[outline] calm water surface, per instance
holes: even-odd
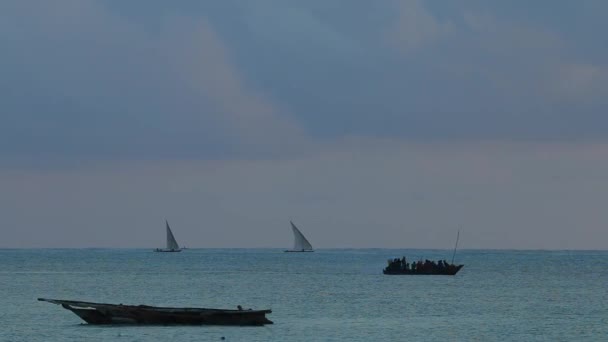
[[[150,250],[99,249],[65,250],[56,249],[24,250],[0,250],[0,341],[220,341],[221,337],[231,341],[608,341],[608,252],[558,251],[461,251],[455,259],[466,265],[457,276],[385,276],[380,273],[388,258],[404,255],[410,258],[449,259],[452,251],[367,249],[355,250],[320,250],[314,253],[284,253],[276,249],[192,249],[179,253],[154,253]],[[274,312],[268,316],[276,324],[263,327],[156,327],[118,326],[102,327],[86,325],[74,314],[55,305],[36,301],[37,297],[68,299],[113,303],[234,308],[239,304],[247,308],[271,308]]]

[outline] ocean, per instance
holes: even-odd
[[[179,253],[155,253],[148,249],[0,249],[0,341],[221,341],[222,337],[227,341],[608,341],[608,251],[522,251],[468,250],[458,251],[455,262],[466,264],[456,276],[391,276],[381,274],[389,258],[405,256],[409,259],[451,259],[452,250],[329,249],[308,253],[284,253],[278,249],[189,249]],[[199,307],[273,309],[268,318],[276,324],[261,327],[187,326],[95,326],[84,324],[76,315],[56,305],[36,301],[39,297],[112,303]]]

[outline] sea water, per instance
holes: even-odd
[[[222,336],[227,341],[608,341],[608,251],[500,251],[466,250],[457,252],[456,262],[466,264],[456,276],[391,276],[381,274],[389,258],[405,256],[410,259],[451,259],[451,250],[399,250],[377,249],[319,250],[313,253],[285,253],[277,249],[189,249],[179,253],[158,253],[142,249],[0,249],[0,341],[221,341]],[[199,307],[273,309],[268,318],[276,324],[262,327],[191,326],[96,326],[83,324],[79,317],[57,305],[35,301],[39,297],[112,303]]]

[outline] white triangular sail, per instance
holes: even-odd
[[[166,222],[166,240],[167,238],[166,244],[166,248],[169,250],[179,250],[179,247],[175,238],[171,230],[167,221]]]
[[[291,226],[294,236],[294,251],[312,251],[312,246],[309,242],[295,225],[291,220],[290,222]]]

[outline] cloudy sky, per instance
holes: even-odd
[[[164,218],[169,220],[179,242],[191,247],[288,247],[293,243],[288,221],[295,221],[316,247],[451,248],[459,228],[462,248],[608,249],[608,75],[607,2],[603,0],[557,1],[417,0],[269,0],[241,1],[5,0],[0,2],[0,213],[2,217],[0,247],[160,247],[164,242]]]

